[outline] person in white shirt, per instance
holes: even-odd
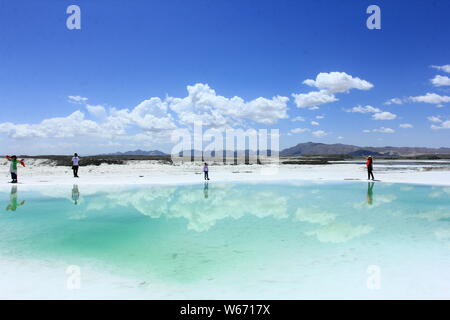
[[[208,165],[205,161],[203,169],[204,175],[204,179],[206,180],[210,180],[209,177],[209,170]]]
[[[80,159],[77,153],[75,153],[72,159],[72,165],[73,173],[75,178],[79,178],[78,174],[79,164]]]

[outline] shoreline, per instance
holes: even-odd
[[[19,188],[28,187],[48,186],[85,185],[173,185],[197,183],[205,183],[199,164],[168,165],[147,161],[135,161],[122,165],[106,165],[81,167],[79,172],[80,178],[73,178],[71,167],[61,167],[41,164],[37,161],[24,168],[19,168]],[[368,182],[364,165],[355,163],[344,163],[340,162],[323,165],[281,165],[277,166],[265,165],[210,165],[210,183],[219,182],[235,183],[240,182],[263,182],[318,181],[325,182],[354,181]],[[396,162],[391,160],[388,165],[382,162],[376,164],[374,172],[377,182],[419,184],[437,186],[450,186],[450,162],[442,162],[446,167],[442,167],[433,160],[419,164],[405,165],[403,160]],[[0,183],[0,188],[5,189],[15,184],[9,183],[9,174],[7,166],[0,166],[0,176],[4,176],[4,182]]]

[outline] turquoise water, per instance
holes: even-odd
[[[43,187],[32,191],[22,190],[22,186],[0,192],[2,210],[0,214],[0,256],[18,259],[35,259],[93,268],[131,279],[137,283],[155,283],[167,285],[172,294],[180,289],[180,298],[315,298],[383,298],[450,297],[450,188],[398,184],[347,182],[343,183],[277,183],[237,184],[217,183],[176,186],[92,187]],[[375,265],[379,281],[375,288],[366,284]]]

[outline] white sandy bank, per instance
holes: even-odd
[[[51,162],[43,160],[28,160],[25,168],[19,168],[19,184],[28,186],[47,185],[94,185],[153,184],[175,184],[203,182],[202,168],[200,163],[195,164],[189,163],[174,165],[161,164],[156,161],[131,161],[123,165],[107,165],[80,167],[79,179],[73,178],[71,168],[54,166]],[[252,181],[325,180],[335,181],[352,180],[367,180],[364,163],[338,162],[329,165],[283,165],[277,166],[245,165],[210,165],[210,174],[211,182],[216,181],[225,182],[238,181],[242,182]],[[385,182],[390,182],[439,185],[450,185],[450,162],[442,161],[421,161],[417,163],[410,161],[380,161],[375,164],[374,172],[376,179]],[[6,186],[10,180],[8,163],[3,160],[0,164],[0,175],[3,179],[0,186]]]

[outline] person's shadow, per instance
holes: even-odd
[[[78,202],[80,197],[80,193],[78,187],[78,185],[73,185],[72,192],[72,199],[75,205],[78,205]]]
[[[373,188],[375,183],[373,182],[368,182],[367,199],[367,201],[368,205],[372,205],[373,203]]]
[[[10,204],[6,207],[6,211],[16,211],[18,207],[22,206],[25,204],[25,200],[24,200],[20,202],[18,201],[17,190],[17,186],[12,186],[10,196]]]
[[[204,188],[203,190],[204,194],[204,198],[207,199],[208,197],[208,182],[205,182],[204,184]]]

